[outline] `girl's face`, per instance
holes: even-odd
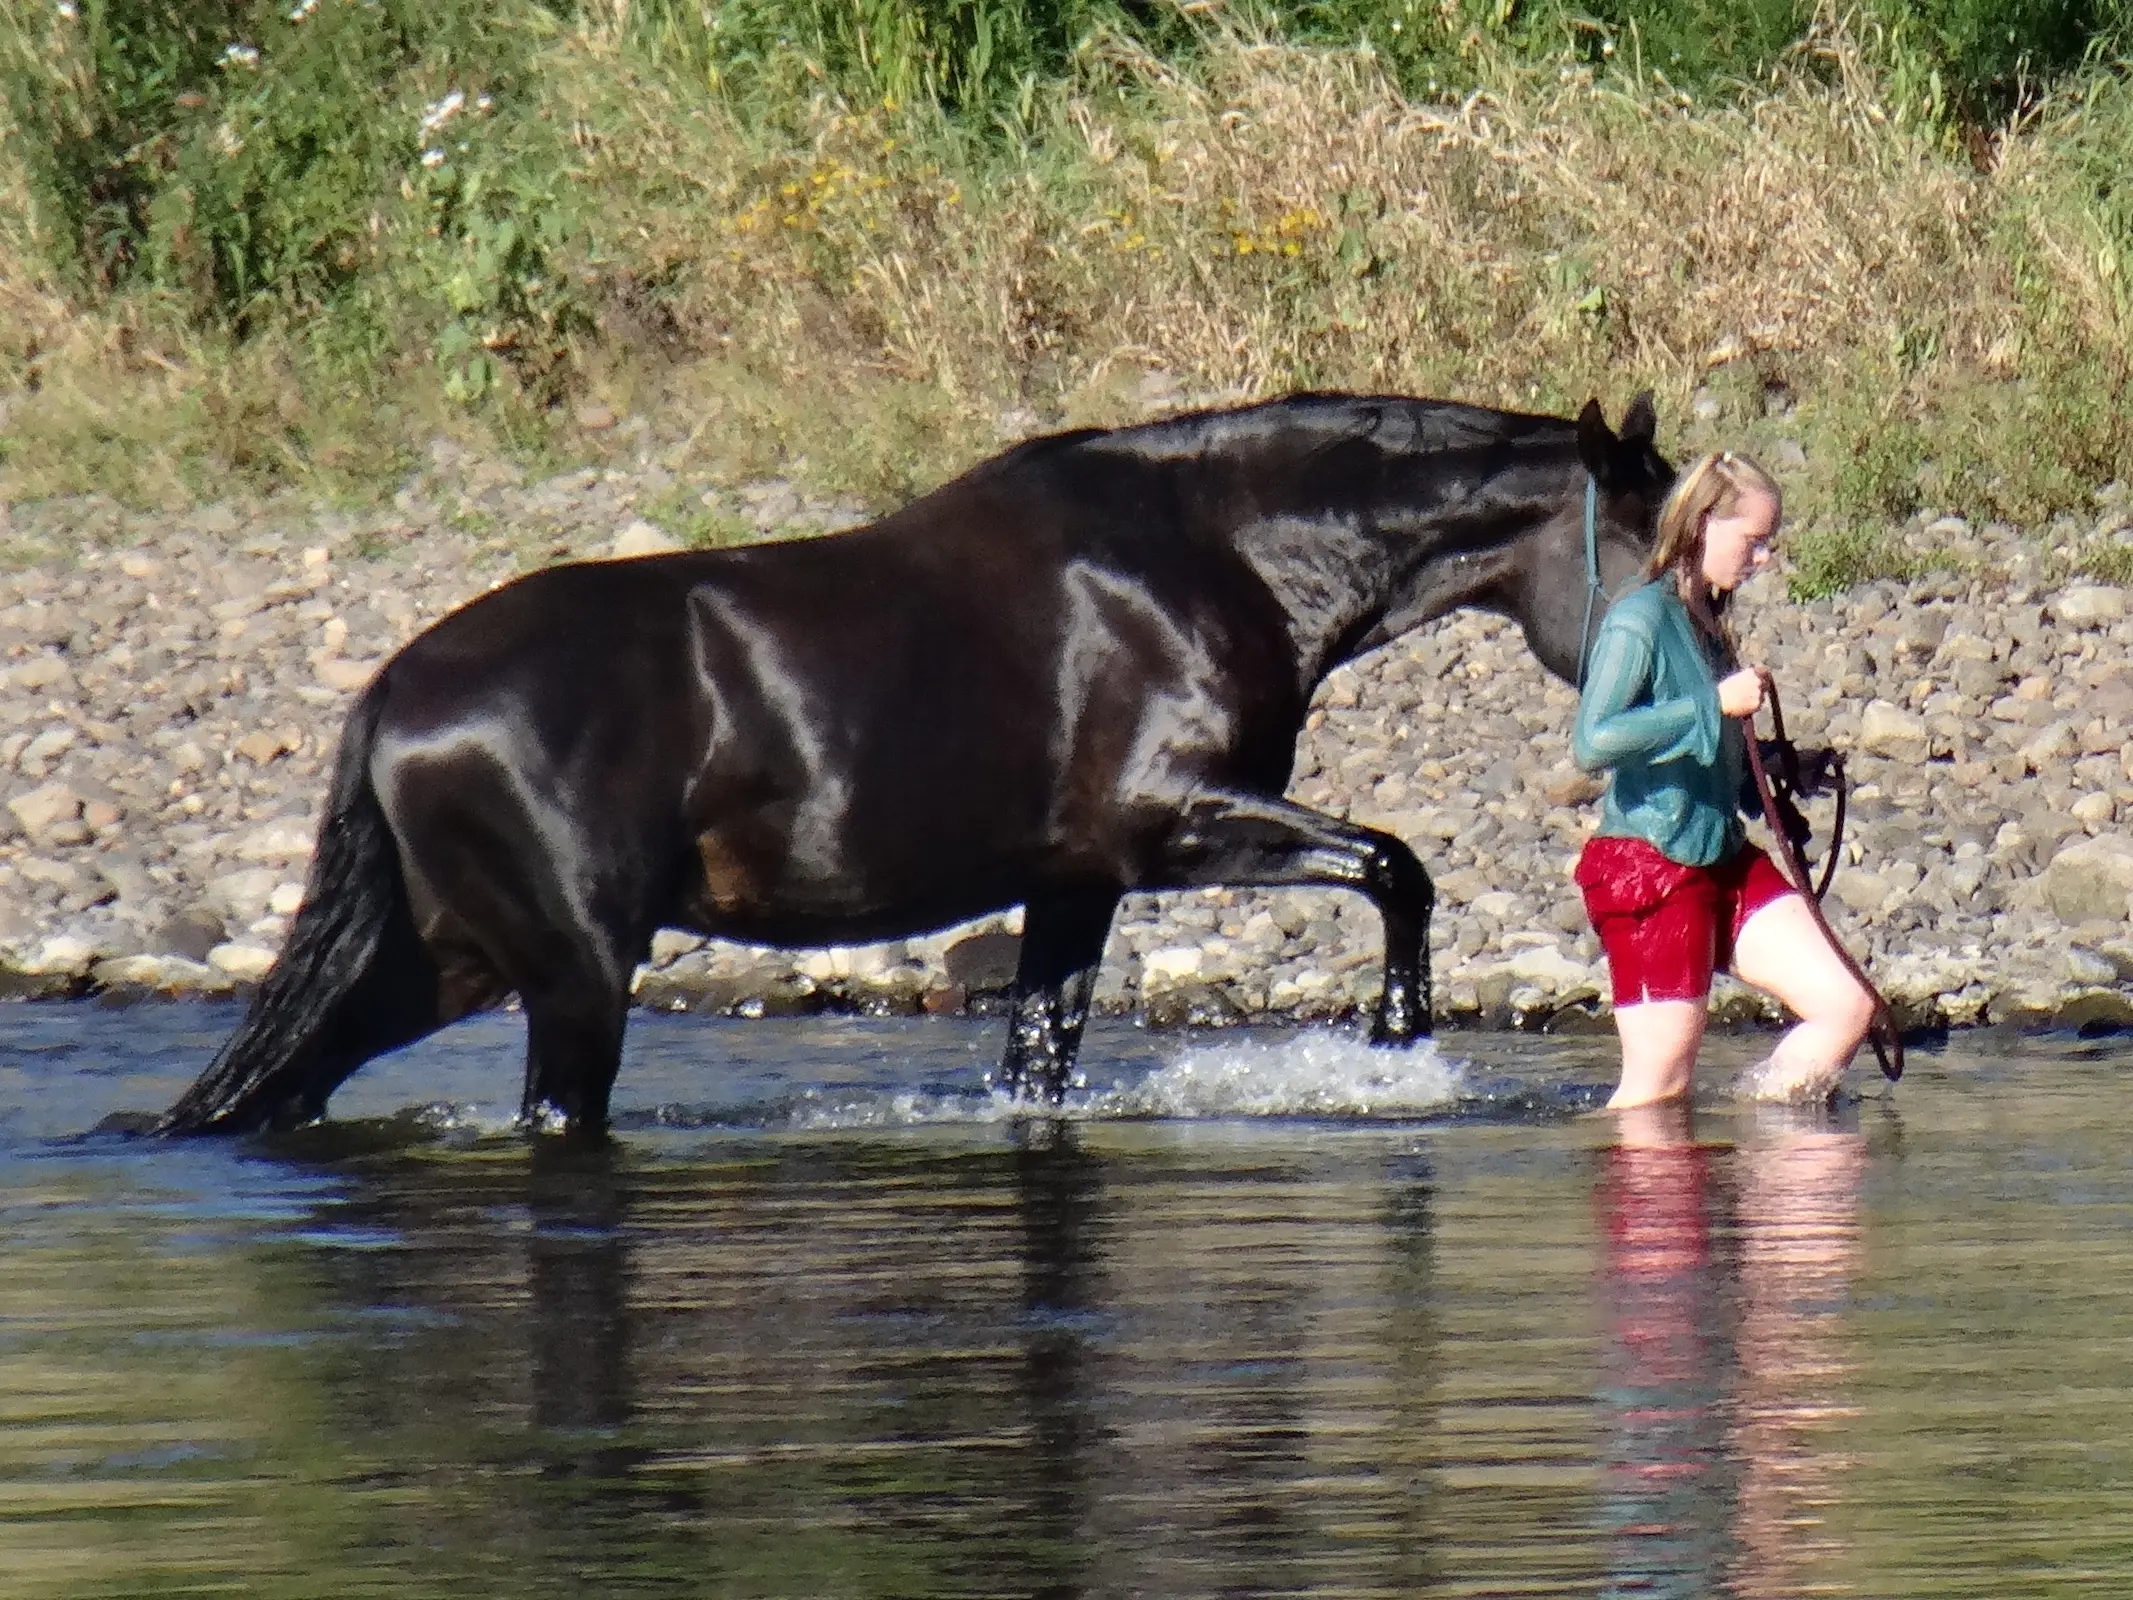
[[[1713,511],[1705,514],[1702,574],[1715,591],[1728,592],[1769,563],[1779,520],[1779,503],[1768,493],[1751,490],[1743,494],[1731,510],[1723,514]]]

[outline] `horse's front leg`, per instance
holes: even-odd
[[[1014,990],[1008,1040],[999,1081],[1008,1094],[1019,1097],[1037,1088],[1054,1106],[1062,1101],[1076,1059],[1117,898],[1115,894],[1092,892],[1030,900],[1025,907],[1025,925]]]
[[[1180,818],[1165,846],[1165,866],[1171,886],[1321,886],[1354,889],[1369,898],[1382,916],[1385,944],[1384,985],[1370,1035],[1374,1044],[1405,1044],[1432,1031],[1432,1000],[1427,938],[1434,901],[1434,885],[1411,849],[1396,836],[1319,813],[1281,799],[1229,791],[1208,791],[1196,796]]]

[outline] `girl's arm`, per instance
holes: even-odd
[[[1650,683],[1656,652],[1655,634],[1647,619],[1625,615],[1620,607],[1606,617],[1596,641],[1573,729],[1572,749],[1575,762],[1587,772],[1610,768],[1629,760],[1660,762],[1687,757],[1707,766],[1718,759],[1723,723],[1715,688],[1701,685],[1691,693],[1644,706],[1635,705]]]

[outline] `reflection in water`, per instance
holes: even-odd
[[[1603,1514],[1613,1545],[1610,1594],[1702,1595],[1711,1591],[1726,1562],[1729,1463],[1723,1447],[1725,1390],[1730,1367],[1729,1271],[1714,1255],[1726,1241],[1712,1214],[1718,1208],[1716,1151],[1691,1137],[1686,1106],[1643,1107],[1621,1114],[1621,1142],[1605,1153],[1598,1197],[1604,1241],[1609,1340],[1603,1391],[1613,1434],[1603,1464]]]
[[[1808,1575],[1842,1547],[1825,1522],[1849,1461],[1828,1440],[1836,1425],[1857,1413],[1841,1398],[1854,1367],[1846,1348],[1842,1314],[1858,1264],[1857,1202],[1865,1164],[1864,1139],[1856,1132],[1791,1124],[1747,1148],[1742,1193],[1742,1298],[1738,1345],[1741,1372],[1733,1447],[1742,1462],[1735,1590],[1744,1597],[1785,1596],[1802,1592]]]
[[[569,1444],[573,1435],[590,1447],[584,1455],[559,1450],[551,1470],[611,1472],[627,1462],[602,1446],[623,1428],[630,1417],[628,1248],[625,1235],[626,1178],[619,1146],[604,1145],[592,1148],[536,1146],[531,1153],[528,1194],[532,1225],[528,1248],[528,1294],[530,1298],[532,1421]]]
[[[1102,1181],[1101,1165],[1081,1148],[1075,1130],[1064,1122],[1033,1122],[1018,1130],[1013,1164],[1023,1231],[1024,1336],[1022,1380],[1032,1439],[1030,1533],[1045,1570],[1030,1573],[1029,1594],[1060,1600],[1083,1593],[1090,1561],[1086,1543],[1091,1509],[1091,1454],[1100,1433],[1094,1393],[1099,1381],[1091,1346],[1103,1293],[1097,1269]]]
[[[1500,1115],[1409,1125],[1240,1117],[805,1131],[643,1119],[606,1151],[571,1151],[381,1114],[283,1140],[185,1145],[48,1137],[178,1092],[220,1029],[186,1040],[147,1094],[118,1046],[51,1063],[5,1042],[59,1024],[43,1011],[0,1019],[0,1588],[9,1600],[105,1600],[112,1595],[369,1595],[401,1600],[708,1597],[1297,1596],[2023,1594],[2051,1581],[2126,1589],[2133,1426],[2133,1150],[2123,1136],[2125,1052],[1927,1057],[1866,1144],[1845,1128],[1720,1110],[1697,1126],[1626,1131],[1585,1119]],[[755,1051],[748,1104],[859,1085],[881,1105],[975,1069],[962,1033],[766,1024],[719,1038]],[[1558,1108],[1590,1045],[1500,1041],[1516,1092]],[[674,1029],[669,1068],[629,1079],[653,1105],[701,1103],[703,1039]],[[133,1048],[177,1011],[82,1017]],[[517,1034],[495,1059],[516,1081]]]
[[[1821,1435],[1849,1412],[1831,1395],[1852,1373],[1837,1327],[1855,1264],[1857,1201],[1864,1156],[1859,1134],[1791,1121],[1765,1129],[1740,1153],[1694,1140],[1687,1106],[1644,1107],[1621,1115],[1618,1144],[1605,1153],[1597,1197],[1606,1251],[1604,1266],[1609,1339],[1602,1396],[1611,1437],[1603,1465],[1603,1521],[1611,1541],[1609,1595],[1798,1595],[1807,1572],[1832,1552],[1820,1515],[1834,1499],[1841,1462]],[[1728,1196],[1726,1177],[1736,1161],[1743,1169],[1737,1201]]]

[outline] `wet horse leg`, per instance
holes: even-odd
[[[1118,897],[1104,891],[1034,899],[1025,906],[1024,934],[1015,983],[1008,1042],[1001,1069],[1000,1083],[1010,1095],[1021,1096],[1039,1079],[1044,1097],[1054,1105],[1062,1101],[1080,1044],[1100,962]]]
[[[432,899],[448,908],[454,939],[481,952],[500,989],[517,992],[525,1014],[528,1044],[519,1121],[534,1132],[595,1132],[605,1124],[612,1085],[619,1068],[632,970],[651,937],[618,927],[593,907],[627,902],[611,884],[603,894],[567,877],[565,865],[526,852],[514,859],[471,831],[426,851],[423,866]]]
[[[1382,917],[1385,943],[1384,985],[1370,1035],[1374,1044],[1402,1044],[1431,1032],[1432,1020],[1427,934],[1434,903],[1434,886],[1412,850],[1396,836],[1319,813],[1284,800],[1239,792],[1211,791],[1195,797],[1165,844],[1164,866],[1169,887],[1204,887],[1228,885],[1341,887],[1359,891],[1372,901]]]
[[[615,984],[588,966],[555,982],[521,991],[528,1027],[526,1073],[520,1116],[521,1125],[538,1132],[596,1133],[607,1124],[611,1092],[620,1064],[628,1000],[627,983]]]

